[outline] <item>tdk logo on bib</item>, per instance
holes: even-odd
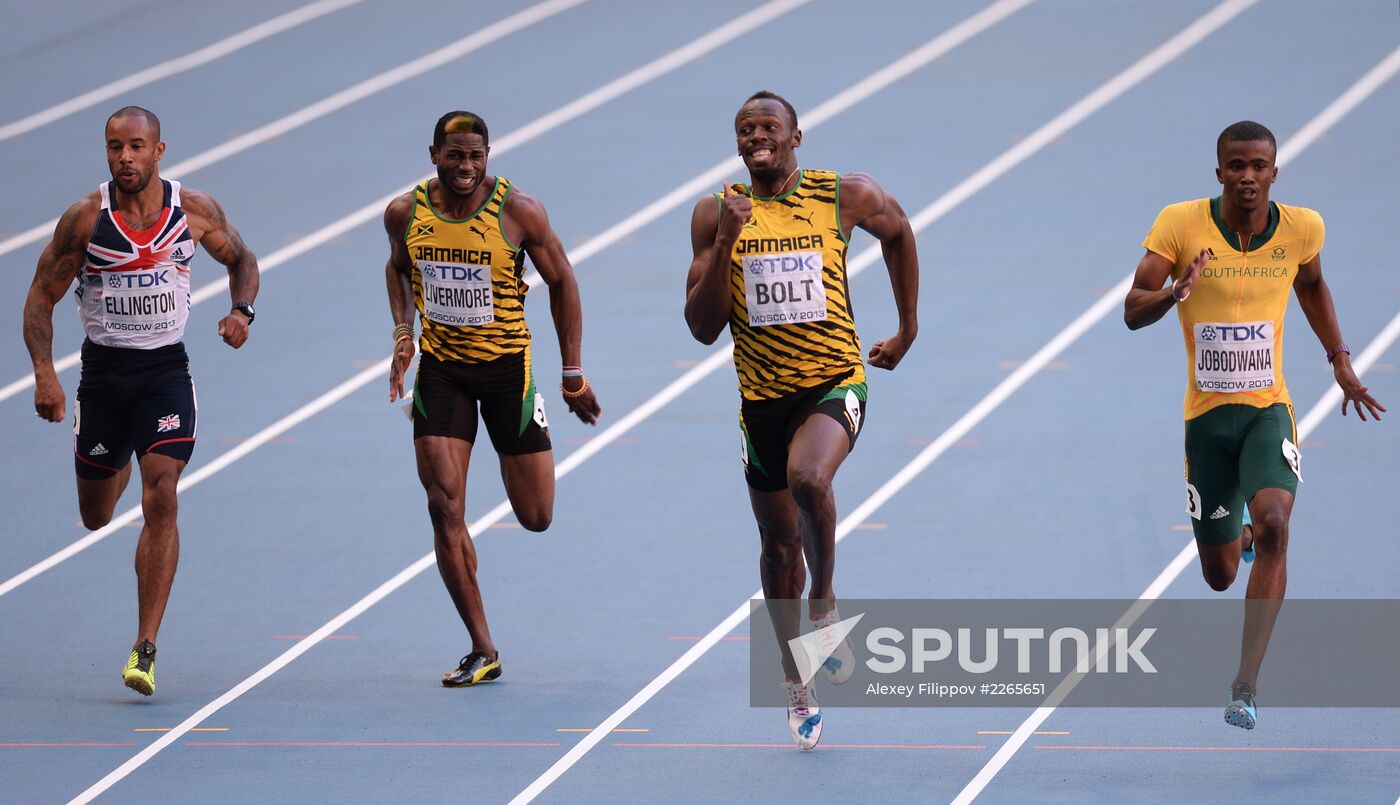
[[[452,265],[439,265],[435,274],[436,278],[451,281],[483,282],[488,280],[485,274],[486,268],[478,266]]]
[[[756,277],[762,277],[767,275],[788,274],[795,272],[819,273],[821,269],[820,253],[815,252],[778,255],[762,255],[745,257],[745,268],[748,273]]]
[[[1260,322],[1251,324],[1233,325],[1219,325],[1215,324],[1201,325],[1200,340],[1208,342],[1243,342],[1264,340],[1273,341],[1272,332],[1266,332],[1266,328],[1271,329],[1271,322]]]
[[[165,285],[171,282],[168,276],[169,269],[150,272],[137,272],[109,273],[107,280],[108,286],[113,289],[124,289],[128,290],[153,288]]]

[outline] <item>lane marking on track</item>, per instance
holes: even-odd
[[[265,21],[216,42],[184,55],[141,70],[9,123],[0,125],[0,141],[10,139],[141,87],[211,62],[270,37],[334,12],[359,3],[364,0],[320,0]]]

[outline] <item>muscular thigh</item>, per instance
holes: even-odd
[[[840,379],[775,400],[744,401],[740,413],[741,447],[746,479],[751,489],[760,492],[786,490],[789,482],[788,471],[795,438],[811,419],[828,420],[844,432],[843,458],[853,448],[864,423],[867,395],[865,383],[845,384]],[[823,425],[808,430],[834,430]],[[825,450],[824,446],[817,445],[816,449]],[[799,445],[799,452],[808,447]]]

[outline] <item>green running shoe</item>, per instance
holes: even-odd
[[[156,653],[156,646],[149,641],[142,641],[140,645],[131,653],[123,673],[123,679],[126,686],[145,696],[150,696],[155,692],[154,669],[154,664]]]

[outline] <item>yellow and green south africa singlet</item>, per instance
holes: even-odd
[[[411,277],[416,306],[422,323],[420,350],[439,359],[477,364],[520,352],[529,346],[530,336],[524,316],[524,299],[529,286],[523,281],[524,251],[506,238],[500,217],[511,186],[508,180],[498,177],[486,203],[467,219],[448,219],[433,208],[425,181],[414,189],[414,210],[404,238],[414,265]]]
[[[1160,213],[1143,245],[1173,263],[1172,279],[1179,277],[1203,247],[1211,253],[1189,298],[1177,306],[1188,358],[1188,383],[1183,406],[1188,421],[1224,404],[1244,404],[1263,409],[1276,403],[1292,404],[1282,374],[1283,330],[1289,295],[1300,265],[1312,261],[1322,250],[1325,232],[1322,216],[1310,209],[1271,203],[1268,228],[1243,245],[1222,219],[1219,199],[1201,199],[1169,205]]]
[[[839,222],[839,174],[826,171],[803,170],[793,191],[771,199],[753,197],[753,217],[744,227],[731,255],[732,305],[730,326],[735,344],[734,357],[742,396],[749,400],[775,399],[849,374],[851,384],[866,380],[849,295],[846,262],[847,244]]]

